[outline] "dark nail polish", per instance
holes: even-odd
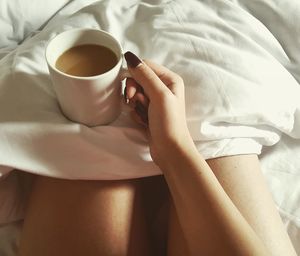
[[[141,62],[142,64],[142,62],[136,55],[129,51],[127,51],[124,55],[125,58],[129,67],[133,68],[137,67]]]
[[[138,101],[136,103],[135,110],[145,124],[148,124],[148,112],[146,108]]]

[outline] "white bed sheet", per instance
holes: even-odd
[[[166,65],[183,76],[186,85],[187,111],[189,127],[200,152],[207,158],[233,154],[252,153],[260,154],[263,170],[279,210],[296,249],[300,252],[300,145],[300,109],[299,105],[300,59],[300,4],[297,0],[209,1],[148,1],[133,0],[122,3],[113,0],[93,1],[74,0],[70,1],[38,1],[30,6],[23,1],[7,1],[1,1],[0,22],[1,35],[0,64],[0,166],[0,173],[4,176],[14,168],[44,175],[74,179],[118,179],[154,175],[160,172],[150,159],[146,138],[141,129],[128,117],[128,109],[124,107],[121,117],[109,126],[92,128],[71,123],[60,112],[49,78],[43,52],[47,41],[61,31],[75,27],[92,27],[107,30],[119,39],[125,50],[131,50],[145,58],[149,58]],[[19,220],[22,216],[22,192],[16,188],[16,183],[9,175],[0,181],[2,192],[1,203],[1,223]],[[10,229],[5,226],[0,232],[15,232],[15,228]]]
[[[92,128],[70,122],[60,111],[49,76],[44,56],[45,46],[50,38],[64,30],[79,27],[87,27],[100,28],[110,32],[120,41],[124,49],[136,52],[141,56],[154,59],[181,74],[185,81],[188,125],[200,152],[207,158],[233,154],[250,153],[260,153],[263,146],[270,146],[279,142],[281,134],[300,136],[295,125],[298,107],[299,86],[294,76],[286,67],[295,65],[275,36],[262,23],[234,2],[208,1],[188,1],[184,5],[179,1],[159,1],[155,4],[133,0],[122,4],[115,0],[97,2],[77,11],[70,16],[60,15],[55,18],[38,34],[28,39],[1,60],[1,93],[0,110],[1,132],[0,164],[38,174],[73,179],[119,179],[146,176],[161,173],[150,158],[146,137],[141,128],[132,122],[125,107],[119,118],[111,125]],[[74,9],[76,0],[69,5]],[[5,168],[2,174],[9,170]]]

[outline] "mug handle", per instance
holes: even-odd
[[[132,78],[132,77],[129,71],[128,72],[128,68],[126,64],[124,66],[124,63],[126,63],[125,58],[123,53],[122,55],[122,64],[120,72],[120,80],[122,81],[126,78]]]
[[[136,105],[135,109],[137,113],[138,114],[145,125],[148,125],[148,111],[147,107],[142,104],[139,102],[137,102]],[[121,69],[120,74],[120,78],[122,82],[125,78],[132,78],[132,77],[127,67],[122,66]],[[144,92],[143,88],[139,85],[140,86],[136,89],[140,92],[138,93],[142,93],[145,97],[147,97]],[[128,103],[128,99],[125,98],[125,102]]]
[[[129,72],[127,67],[122,66],[120,72],[120,80],[122,81],[126,78],[132,78],[131,74],[129,73],[131,72]]]

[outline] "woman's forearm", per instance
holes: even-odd
[[[151,157],[160,167],[164,173],[172,195],[181,225],[188,242],[192,255],[267,255],[262,243],[229,198],[205,161],[198,153],[189,135],[189,131],[186,124],[185,111],[184,83],[181,77],[164,67],[148,61],[143,61],[131,52],[126,52],[125,56],[132,79],[127,79],[125,92],[127,101],[135,107],[134,115],[137,121],[148,127]],[[197,236],[204,232],[205,236]],[[215,247],[210,244],[216,243]]]
[[[198,255],[199,251],[206,251],[206,255],[269,255],[266,250],[262,242],[255,233],[232,202],[225,192],[210,168],[191,142],[183,146],[174,146],[169,148],[160,165],[164,174],[170,189],[179,219],[191,253],[191,255]],[[199,234],[206,239],[198,240]],[[212,243],[219,244],[216,246],[211,246]]]

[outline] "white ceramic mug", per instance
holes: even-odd
[[[123,56],[121,46],[115,38],[105,31],[93,29],[82,28],[78,29],[74,29],[63,32],[54,37],[48,44],[46,48],[46,59],[54,88],[62,111],[66,117],[73,121],[90,126],[95,126],[108,124],[113,121],[119,116],[121,109],[121,80],[126,76],[128,76],[122,68]],[[57,69],[55,66],[57,59],[67,50],[75,46],[84,44],[94,44],[104,46],[112,50],[116,55],[118,60],[116,65],[111,69],[105,73],[94,76],[86,77],[80,77],[67,74]]]

